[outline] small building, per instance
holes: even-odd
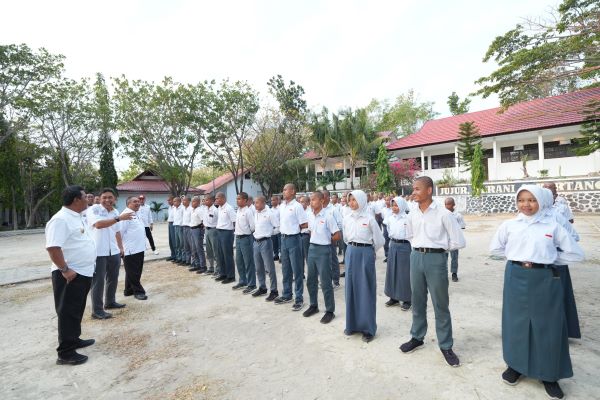
[[[215,194],[218,192],[224,192],[228,202],[232,207],[237,208],[236,200],[237,194],[236,187],[233,175],[229,171],[211,181],[195,188],[205,194]],[[238,176],[238,189],[243,179],[243,191],[247,193],[250,196],[255,197],[263,194],[259,184],[252,179],[252,174],[247,168],[242,175],[241,170]]]

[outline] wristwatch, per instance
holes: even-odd
[[[66,264],[64,269],[60,269],[59,267],[59,271],[61,271],[61,273],[64,273],[68,271],[69,269],[68,264],[67,266]]]
[[[120,217],[118,216],[113,219],[117,222],[120,222]]]

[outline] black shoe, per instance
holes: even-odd
[[[371,342],[374,338],[374,335],[369,334],[367,333],[363,333],[362,340],[362,341],[367,343]]]
[[[122,294],[126,297],[131,296],[133,296],[134,293],[132,292],[125,292]]]
[[[229,284],[235,282],[235,279],[233,278],[227,278],[223,280],[220,282],[223,284]]]
[[[171,257],[169,257],[164,260],[166,261],[171,261],[175,260]]]
[[[95,343],[95,339],[91,339],[81,340],[81,338],[76,346],[76,349],[83,348],[93,345]]]
[[[385,304],[386,307],[390,307],[399,305],[400,302],[398,300],[392,299],[390,298]]]
[[[345,330],[344,329],[344,334],[347,336],[352,336],[355,332],[356,334],[356,332]]]
[[[198,274],[204,275],[206,274],[206,270],[202,269],[199,269],[195,272]]]
[[[388,260],[387,257],[382,261],[385,263],[387,263]]]
[[[210,270],[210,269],[206,271],[203,273],[206,275],[214,275],[214,270]]]
[[[457,273],[452,273],[452,281],[454,282],[458,282],[458,280]]]
[[[401,310],[404,311],[409,311],[411,308],[411,302],[403,302],[400,306]]]
[[[405,343],[400,346],[400,350],[404,353],[411,353],[423,347],[424,342],[413,338],[411,338],[411,340]]]
[[[441,351],[445,359],[448,364],[449,365],[453,367],[457,367],[461,365],[459,359],[452,349],[445,350],[441,349]]]
[[[319,311],[318,307],[313,305],[310,305],[308,309],[302,313],[303,317],[309,317],[313,315],[318,313]]]
[[[513,386],[517,384],[521,376],[521,374],[515,370],[510,367],[508,367],[502,374],[502,380],[507,384]]]
[[[92,319],[96,319],[101,320],[108,319],[112,318],[112,314],[105,312],[104,312],[100,314],[94,313],[92,313]]]
[[[345,271],[340,273],[340,277],[345,277]]]
[[[239,283],[235,285],[232,288],[232,290],[238,290],[243,288],[247,286],[244,284]],[[225,281],[222,282],[225,283]]]
[[[73,352],[73,354],[67,357],[63,357],[59,356],[57,359],[56,364],[59,365],[77,365],[85,363],[88,359],[88,356],[80,354],[76,352]]]
[[[564,394],[558,383],[559,382],[549,382],[543,381],[543,383],[545,390],[547,394],[550,399],[562,399],[564,398]]]
[[[133,296],[138,300],[147,300],[148,297],[144,294],[137,294]]]
[[[127,305],[120,303],[115,302],[113,303],[108,304],[103,308],[108,309],[118,309],[123,308]]]
[[[278,292],[276,291],[271,291],[269,295],[264,301],[271,302],[277,299],[278,297]]]
[[[192,272],[198,271],[201,269],[198,267],[192,267],[188,269],[191,273]]]
[[[241,292],[244,294],[249,294],[254,291],[256,290],[256,286],[249,286]]]
[[[292,311],[300,311],[304,306],[304,305],[303,301],[297,301],[292,307]]]
[[[291,296],[290,298],[277,297],[274,301],[275,304],[278,305],[279,305],[291,302],[292,300]]]
[[[279,261],[280,260],[279,256],[274,256],[273,260],[275,261]]]
[[[264,295],[268,293],[267,289],[264,288],[260,288],[253,293],[252,292],[252,297],[259,297]]]
[[[331,322],[335,317],[334,313],[332,312],[326,312],[323,316],[320,321],[320,323],[325,324],[327,324]]]
[[[226,278],[227,280],[226,276],[219,276],[215,278],[215,281],[224,281]]]

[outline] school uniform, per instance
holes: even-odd
[[[220,278],[225,279],[232,283],[235,279],[235,269],[233,255],[234,231],[234,225],[236,218],[236,213],[232,206],[226,203],[218,208],[217,235],[218,243],[218,264],[220,267]]]
[[[174,204],[168,207],[168,216],[167,220],[168,224],[168,237],[170,253],[170,257],[166,260],[168,261],[175,260],[176,237],[175,228],[173,224],[174,220],[175,208]]]
[[[386,259],[388,258],[390,242],[389,232],[388,227],[386,223],[386,218],[387,218],[392,214],[392,210],[384,205],[381,209],[381,215],[382,221],[381,223],[383,227],[383,234],[385,242],[384,243],[384,254]]]
[[[205,228],[206,238],[206,257],[208,261],[208,273],[213,273],[216,275],[220,275],[220,270],[218,261],[218,237],[216,228],[218,220],[218,208],[214,204],[209,207],[206,207],[205,213],[203,215],[203,224]]]
[[[238,284],[252,288],[256,286],[256,275],[253,251],[253,232],[255,228],[254,214],[248,206],[238,208],[236,215],[235,225],[236,249],[236,263],[239,279]]]
[[[183,262],[183,249],[184,245],[183,236],[183,225],[182,227],[184,207],[181,203],[178,207],[174,207],[174,218],[173,223],[175,234],[175,258],[174,256],[176,262]]]
[[[302,246],[300,234],[300,225],[307,223],[307,215],[301,204],[294,199],[288,202],[283,200],[279,207],[280,223],[279,229],[281,234],[281,248],[280,248],[282,268],[282,276],[283,290],[281,300],[288,300],[292,298],[292,281],[294,284],[294,288],[295,302],[299,304],[303,303],[303,290],[304,270],[303,265]]]
[[[561,196],[557,196],[554,202],[553,206],[556,210],[555,211],[562,215],[567,221],[573,220],[574,218],[573,214],[571,210],[568,202],[565,198]]]
[[[206,271],[206,259],[204,249],[204,232],[205,232],[203,223],[204,213],[203,207],[199,206],[192,209],[190,225],[191,264],[192,266],[191,270],[200,273]]]
[[[502,223],[490,244],[490,254],[507,258],[504,281],[502,319],[502,339],[504,360],[508,366],[523,375],[544,381],[553,382],[573,376],[568,340],[567,326],[564,308],[564,292],[558,270],[552,264],[566,264],[583,260],[584,255],[582,250],[568,233],[552,218],[545,215],[544,210],[552,205],[543,199],[542,189],[535,185],[523,185],[516,194],[526,189],[535,196],[541,209],[533,216],[526,216],[520,213],[516,218]]]
[[[188,207],[184,207],[183,213],[182,224],[183,250],[182,255],[183,263],[191,265],[192,244],[191,229],[191,217],[193,210],[191,203]]]
[[[303,268],[306,268],[307,262],[308,253],[310,244],[310,231],[307,226],[307,228],[302,228],[300,234],[301,234],[302,252],[304,265],[303,263]],[[304,211],[305,211],[307,219],[308,221],[309,216],[312,211],[311,207],[307,207]]]
[[[453,274],[457,274],[458,268],[458,261],[459,249],[449,251],[451,260],[450,262],[451,268],[451,273]],[[452,214],[461,229],[465,229],[466,225],[463,216],[458,212],[453,210]]]
[[[124,263],[125,275],[124,296],[136,295],[145,295],[145,290],[141,283],[141,278],[143,270],[144,254],[146,247],[146,240],[144,223],[133,210],[127,208],[123,211],[126,213],[135,213],[131,220],[125,220],[120,222],[120,229],[124,251],[123,263]]]
[[[339,287],[340,275],[340,269],[339,260],[337,254],[337,247],[336,243],[331,243],[331,276],[334,287]],[[324,208],[325,212],[332,216],[339,230],[343,230],[343,220],[341,215],[335,207],[330,203]]]
[[[273,253],[274,259],[278,260],[280,259],[280,255],[281,235],[279,225],[275,227],[272,235],[273,249]],[[271,207],[271,212],[275,215],[278,220],[280,220],[280,206],[276,207]]]
[[[332,281],[331,256],[331,252],[335,252],[334,244],[331,239],[332,235],[339,231],[339,227],[334,217],[332,212],[322,208],[317,214],[310,212],[308,216],[308,228],[310,231],[310,245],[307,260],[307,289],[309,293],[310,302],[310,306],[318,307],[318,283],[320,278],[325,305],[326,312],[335,312],[335,304]]]
[[[365,193],[359,190],[351,191],[352,196],[357,200],[360,208],[347,214],[343,221],[344,225],[343,234],[347,245],[346,256],[345,292],[346,304],[346,325],[345,334],[360,332],[366,335],[374,336],[377,330],[376,317],[376,281],[375,258],[376,251],[385,244],[381,230],[372,215],[366,209],[367,198]]]
[[[273,258],[273,243],[271,238],[274,227],[279,224],[279,220],[273,211],[266,206],[263,210],[257,211],[253,214],[254,220],[254,229],[253,254],[259,290],[266,289],[266,280],[265,273],[269,274],[270,285],[269,290],[273,293],[277,294],[277,279],[275,266]]]
[[[399,210],[397,214],[392,213],[386,217],[383,222],[387,228],[390,241],[390,247],[387,259],[387,265],[384,292],[386,296],[393,300],[410,303],[412,295],[410,284],[410,265],[411,245],[407,238],[406,228],[408,220],[405,210],[409,207],[402,198],[397,197],[393,200],[398,204]]]
[[[407,237],[413,248],[410,258],[410,274],[412,295],[411,299],[412,307],[412,326],[410,331],[412,338],[422,342],[427,331],[427,321],[426,312],[428,291],[431,296],[435,315],[437,339],[441,350],[450,350],[453,346],[451,315],[449,309],[447,251],[465,248],[465,240],[461,230],[456,220],[448,210],[434,201],[429,206],[424,212],[418,207],[408,214]]]

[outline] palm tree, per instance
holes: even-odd
[[[324,106],[320,114],[313,114],[311,117],[311,125],[312,133],[309,139],[310,144],[313,150],[321,157],[319,163],[324,175],[328,159],[333,156],[339,154],[340,150],[338,142],[334,136],[337,131],[337,125],[338,121],[337,116],[333,115],[333,121],[330,121],[328,109]]]

